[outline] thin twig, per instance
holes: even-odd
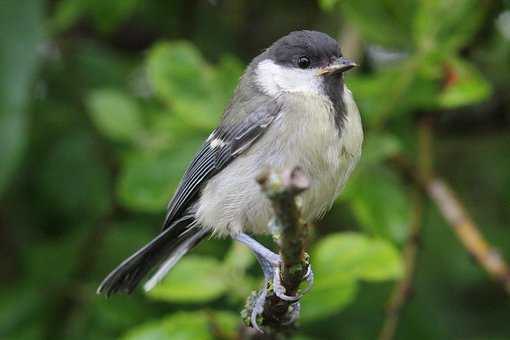
[[[282,260],[281,273],[281,281],[287,295],[296,296],[308,267],[308,260],[305,251],[305,247],[307,236],[307,227],[302,221],[299,208],[296,203],[296,196],[308,188],[309,182],[303,172],[298,168],[281,172],[266,171],[258,176],[257,180],[262,190],[271,202],[275,215],[271,228],[280,231],[277,240]],[[276,296],[271,285],[261,288],[267,291],[262,316],[261,324],[271,333],[285,333],[295,328],[294,322],[299,311],[299,302],[291,302],[283,300]],[[253,299],[249,299],[247,303],[247,309],[246,313],[250,313],[250,305]]]
[[[508,294],[510,294],[510,271],[508,266],[498,251],[491,246],[482,235],[477,226],[471,218],[466,210],[451,188],[441,179],[435,178],[427,185],[427,191],[432,199],[434,201],[444,217],[451,226],[467,251],[472,254],[479,264],[495,279],[503,284]]]
[[[420,242],[420,237],[422,213],[422,204],[421,199],[417,193],[415,199],[413,219],[409,235],[403,250],[404,266],[404,277],[395,285],[386,308],[386,317],[383,326],[379,335],[379,340],[389,340],[393,338],[397,328],[400,317],[400,313],[412,295],[413,290],[412,285],[416,268],[416,258]]]
[[[429,177],[421,176],[401,155],[393,158],[394,164],[410,179],[422,190],[428,195],[438,208],[441,214],[450,225],[466,250],[475,258],[478,264],[496,280],[502,283],[507,293],[510,294],[510,270],[507,264],[498,251],[490,245],[488,241],[484,238],[478,227],[468,213],[463,204],[448,184],[442,179],[433,175]]]
[[[392,340],[397,330],[400,314],[412,295],[413,290],[412,286],[416,269],[416,259],[420,244],[420,236],[422,225],[422,194],[416,189],[413,196],[414,208],[413,219],[410,225],[410,230],[403,250],[404,268],[404,277],[395,285],[386,308],[386,317],[383,326],[379,335],[379,340]],[[428,178],[432,172],[432,128],[430,120],[426,119],[420,122],[418,130],[418,171],[422,177]]]

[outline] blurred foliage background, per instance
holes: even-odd
[[[168,0],[1,0],[0,9],[0,339],[239,339],[240,313],[246,296],[261,284],[261,275],[247,249],[223,239],[204,243],[183,260],[159,287],[146,296],[140,290],[131,296],[115,296],[108,300],[94,294],[98,284],[110,270],[159,231],[166,205],[189,159],[217,122],[246,64],[274,40],[294,29],[319,29],[339,39],[345,54],[363,65],[358,71],[349,73],[346,80],[360,106],[367,136],[362,160],[347,188],[330,214],[314,228],[311,256],[317,283],[302,303],[301,328],[295,339],[376,339],[381,332],[392,287],[408,276],[407,263],[414,260],[405,247],[416,247],[415,273],[409,301],[401,310],[396,339],[510,339],[510,301],[503,287],[474,262],[434,204],[391,161],[402,156],[420,170],[438,173],[453,188],[492,246],[510,260],[510,0],[322,0],[318,1]]]

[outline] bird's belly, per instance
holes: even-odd
[[[219,234],[234,234],[243,231],[258,233],[268,233],[267,225],[272,217],[272,209],[268,200],[261,192],[255,178],[264,168],[269,167],[275,171],[296,166],[301,167],[310,180],[310,188],[300,196],[303,218],[307,221],[312,221],[328,210],[343,186],[359,157],[362,137],[361,124],[354,124],[352,133],[347,129],[351,127],[347,117],[343,132],[339,134],[329,107],[308,101],[294,103],[297,107],[290,108],[289,113],[283,112],[266,133],[246,153],[235,160],[215,177],[211,179],[202,192],[201,198],[197,206],[197,218],[201,224]],[[361,139],[353,144],[351,138]]]

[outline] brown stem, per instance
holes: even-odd
[[[308,180],[302,171],[297,167],[291,170],[285,170],[281,172],[266,171],[259,175],[257,180],[262,190],[271,202],[275,217],[272,223],[272,228],[280,231],[280,235],[276,236],[282,260],[281,268],[281,281],[286,295],[295,296],[298,292],[301,283],[308,268],[308,260],[305,251],[305,247],[307,236],[307,228],[301,219],[300,210],[296,202],[296,196],[308,188],[309,184]],[[271,333],[278,334],[287,333],[295,327],[292,321],[289,325],[288,320],[294,320],[293,314],[297,311],[291,307],[296,303],[283,300],[274,294],[273,287],[269,285],[261,289],[267,290],[261,324]],[[249,299],[247,305],[246,314],[250,316],[253,300]]]
[[[263,190],[270,199],[275,213],[277,228],[282,231],[279,240],[280,252],[282,259],[282,264],[281,273],[282,283],[286,290],[287,295],[295,295],[303,278],[304,272],[307,266],[305,255],[305,251],[306,227],[301,220],[300,213],[294,198],[308,187],[308,181],[300,169],[296,168],[291,171],[285,171],[280,175],[273,175],[273,178],[266,173],[259,176],[258,180]]]
[[[510,269],[505,261],[496,249],[492,247],[479,230],[479,228],[468,213],[463,204],[448,184],[442,179],[433,175],[429,177],[421,176],[401,155],[393,158],[394,163],[402,172],[407,177],[411,180],[422,190],[426,193],[435,204],[442,215],[452,228],[464,247],[476,260],[479,265],[492,277],[496,280],[502,283],[507,293],[510,294]]]
[[[501,282],[504,286],[508,294],[510,294],[510,270],[499,252],[490,245],[480,232],[478,227],[471,218],[461,202],[450,187],[441,179],[434,178],[427,184],[427,192],[431,198],[436,204],[443,216],[451,226],[467,251],[472,254],[479,264],[495,279]]]
[[[404,277],[395,285],[386,308],[386,317],[381,331],[379,335],[379,340],[389,340],[393,338],[397,328],[400,317],[400,313],[412,295],[412,287],[414,275],[416,268],[416,261],[417,253],[419,249],[421,225],[422,209],[422,203],[418,193],[416,194],[414,207],[414,213],[410,231],[405,245],[403,250],[404,266]]]
[[[415,191],[414,196],[414,208],[413,221],[411,222],[409,234],[403,250],[404,266],[404,276],[395,286],[390,297],[386,310],[386,317],[383,326],[379,335],[379,340],[392,340],[397,329],[401,311],[408,301],[412,294],[412,287],[416,264],[416,259],[419,248],[421,228],[422,228],[422,199],[421,192]],[[419,123],[418,136],[418,164],[419,174],[424,178],[429,178],[432,172],[432,134],[431,121],[427,119]]]

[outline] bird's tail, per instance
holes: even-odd
[[[147,291],[154,287],[182,257],[185,254],[209,234],[208,230],[196,225],[193,218],[189,215],[175,222],[168,228],[163,231],[153,240],[124,261],[106,277],[97,289],[98,294],[105,294],[108,296],[115,293],[121,292],[129,294],[135,289],[143,278],[157,265],[161,265],[159,269],[144,287]]]

